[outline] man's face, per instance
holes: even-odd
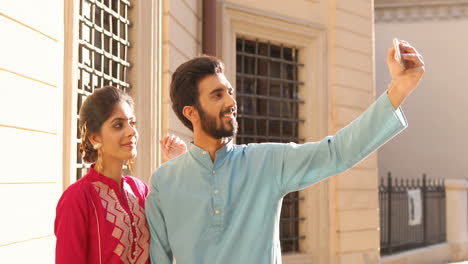
[[[224,74],[214,74],[206,77],[199,82],[199,103],[196,107],[199,114],[201,127],[206,133],[214,138],[219,139],[227,137],[233,137],[237,132],[237,127],[238,125],[236,120],[237,112],[237,105],[234,97],[233,96],[233,88],[227,79]]]

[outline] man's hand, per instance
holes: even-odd
[[[388,91],[388,95],[394,108],[397,109],[404,100],[417,86],[425,71],[425,66],[422,55],[417,52],[418,51],[406,41],[400,40],[401,57],[405,67],[401,67],[399,63],[394,59],[395,52],[394,48],[390,48],[388,52],[387,63],[392,78],[392,82]]]
[[[186,152],[187,151],[187,147],[184,141],[179,138],[179,137],[172,135],[165,135],[160,141],[160,146],[165,157],[169,160],[174,158]]]

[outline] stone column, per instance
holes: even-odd
[[[468,181],[461,179],[449,179],[445,181],[446,195],[446,223],[447,241],[451,247],[451,261],[460,261],[468,258],[468,208],[467,199]]]

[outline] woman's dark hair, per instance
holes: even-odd
[[[79,116],[79,127],[81,135],[81,143],[80,148],[84,161],[91,163],[96,161],[98,155],[97,150],[94,149],[92,144],[89,139],[89,136],[96,133],[100,133],[103,123],[110,117],[114,110],[116,105],[122,102],[127,102],[133,111],[134,107],[134,103],[131,96],[115,87],[111,86],[104,86],[106,87],[96,89],[91,95],[86,98],[80,109]]]
[[[207,76],[220,73],[224,73],[224,65],[220,60],[215,57],[209,56],[201,56],[188,61],[180,65],[173,74],[170,89],[170,95],[174,112],[186,127],[193,131],[193,126],[190,120],[187,119],[183,114],[183,110],[184,106],[196,106],[199,102],[199,95],[198,86],[201,80]]]

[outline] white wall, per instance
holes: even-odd
[[[434,178],[468,178],[468,116],[468,19],[463,20],[453,20],[411,23],[377,23],[375,27],[376,45],[376,88],[379,94],[386,89],[390,79],[386,64],[387,49],[391,46],[393,36],[406,40],[415,46],[424,57],[426,65],[426,72],[420,86],[405,102],[403,108],[409,123],[408,129],[397,138],[384,146],[379,152],[379,169],[381,178],[390,170],[394,176],[407,178],[420,177],[423,172]]]
[[[53,232],[53,225],[55,214],[55,206],[62,191],[62,167],[63,67],[63,1],[47,0],[42,1],[25,0],[23,1],[2,1],[0,5],[0,30],[2,37],[0,49],[0,137],[2,141],[0,155],[0,208],[1,212],[0,225],[0,263],[54,263],[55,240]]]

